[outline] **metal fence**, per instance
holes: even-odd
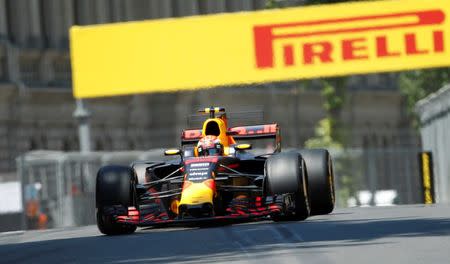
[[[434,158],[433,170],[434,168],[434,180],[436,196],[436,201],[440,203],[450,203],[450,164],[449,160],[450,154],[450,97],[450,85],[447,85],[437,92],[418,102],[416,106],[416,111],[419,115],[421,123],[421,130],[422,144],[424,151],[431,151]]]
[[[386,204],[407,204],[422,203],[421,192],[422,194],[417,154],[420,149],[410,148],[393,148],[391,149],[348,149],[340,151],[332,151],[332,155],[334,160],[334,168],[336,177],[335,181],[337,193],[337,205],[341,207],[351,206],[366,205],[370,206],[384,204],[377,201],[378,194],[383,195],[382,193],[393,194],[392,200]],[[363,194],[368,194],[368,200],[364,201]]]
[[[144,152],[96,152],[87,154],[40,151],[36,151],[25,154],[17,159],[18,171],[22,182],[23,200],[25,211],[22,224],[24,228],[36,228],[30,218],[28,207],[33,202],[39,202],[39,213],[47,215],[47,227],[77,226],[95,224],[95,179],[96,173],[100,166],[108,164],[119,164],[126,165],[135,160],[164,160],[161,149]],[[335,170],[335,180],[337,192],[337,203],[339,207],[355,205],[377,205],[376,194],[381,191],[391,190],[393,203],[398,204],[420,203],[420,184],[416,149],[348,149],[343,151],[332,151]],[[362,194],[369,194],[368,199]]]
[[[31,219],[35,217],[37,222],[38,215],[44,215],[47,219],[46,227],[78,226],[91,224],[95,223],[95,176],[100,167],[108,164],[127,165],[136,160],[163,160],[161,149],[146,152],[134,151],[108,153],[104,152],[96,152],[85,154],[71,152],[33,151],[17,158],[17,166],[20,180],[22,184],[22,190],[24,214],[22,221],[23,229],[38,228],[36,223]],[[30,207],[34,206],[38,203],[38,209],[32,209],[36,212],[29,213]]]

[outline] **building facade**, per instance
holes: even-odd
[[[71,75],[68,32],[69,26],[210,14],[214,13],[246,11],[264,9],[266,0],[90,0],[0,0],[0,173],[7,174],[15,169],[15,157],[24,152],[35,149],[78,150],[77,122],[73,117],[75,105],[71,92]],[[87,100],[87,104],[91,113],[92,145],[95,150],[121,150],[136,149],[143,150],[156,147],[175,146],[179,143],[178,138],[182,129],[187,126],[186,117],[196,111],[199,106],[220,105],[236,112],[258,111],[264,113],[259,118],[261,122],[277,122],[281,124],[284,146],[302,147],[305,140],[314,135],[314,128],[319,120],[325,116],[321,94],[317,89],[302,89],[298,83],[284,83],[249,87],[220,88],[212,90],[117,97]],[[349,82],[349,93],[341,118],[346,128],[350,147],[363,147],[416,146],[418,142],[416,132],[410,128],[410,123],[403,106],[405,100],[397,90],[396,74],[378,74],[367,76],[353,76]],[[304,1],[281,1],[285,5],[298,5]]]

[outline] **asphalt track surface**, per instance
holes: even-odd
[[[223,263],[227,262],[242,263],[373,263],[381,264],[388,263],[450,263],[450,206],[437,205],[431,206],[414,205],[390,207],[338,209],[329,216],[314,216],[303,222],[287,222],[277,223],[266,221],[211,227],[190,227],[154,228],[140,229],[132,235],[110,237],[101,235],[94,226],[39,231],[0,233],[0,263]]]

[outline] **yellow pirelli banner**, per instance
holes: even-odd
[[[393,71],[444,66],[450,66],[450,0],[399,0],[350,3],[250,12],[101,25],[72,27],[70,31],[74,97],[82,98],[215,87],[219,86],[356,74]]]

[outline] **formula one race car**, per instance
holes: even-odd
[[[202,129],[186,130],[182,132],[180,149],[170,149],[165,151],[165,155],[180,156],[176,160],[164,162],[134,162],[130,167],[118,166],[104,166],[97,172],[96,187],[97,224],[100,232],[108,235],[133,233],[137,226],[149,226],[179,223],[198,223],[204,221],[228,221],[255,218],[278,221],[289,220],[305,220],[309,215],[329,214],[334,208],[335,199],[334,190],[334,178],[331,158],[328,150],[316,149],[281,152],[280,130],[277,124],[271,124],[228,128],[225,110],[219,107],[211,107],[200,111],[210,115],[203,124]],[[239,142],[264,138],[275,140],[274,152],[262,155],[254,155],[248,151],[253,145]]]

